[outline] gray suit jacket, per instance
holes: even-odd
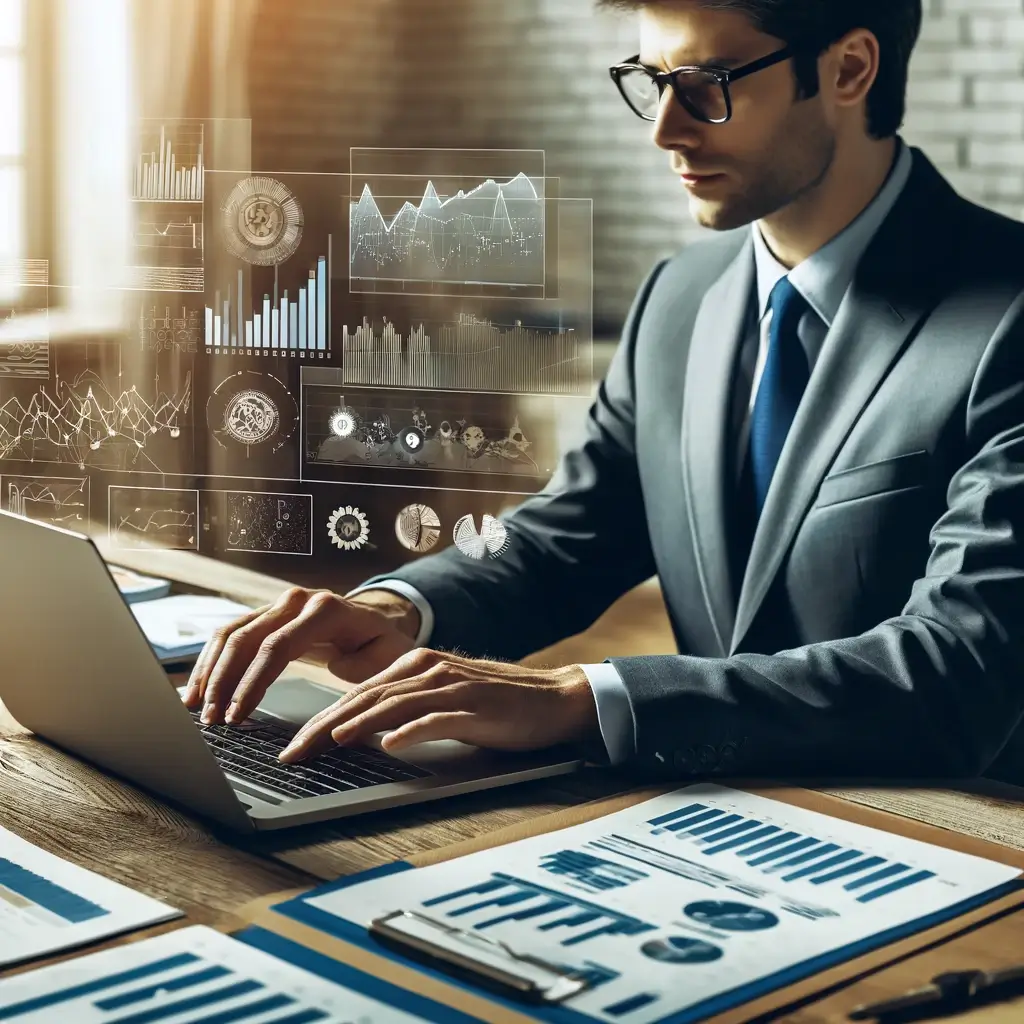
[[[674,775],[946,776],[985,773],[1024,778],[1024,740],[1014,735],[1024,703],[1024,226],[961,199],[919,150],[910,180],[864,257],[819,358],[778,467],[747,558],[728,427],[731,376],[744,327],[754,272],[749,229],[694,245],[653,271],[635,301],[620,345],[588,415],[586,441],[566,456],[548,486],[505,518],[511,545],[499,559],[476,563],[450,548],[390,574],[419,588],[435,610],[432,646],[513,660],[589,626],[619,595],[655,573],[660,577],[680,655],[615,658],[632,703],[638,763]]]

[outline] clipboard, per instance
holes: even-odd
[[[281,910],[283,902],[301,893],[282,893],[250,903],[241,912],[242,918],[395,984],[420,993],[489,1024],[521,1024],[538,1019],[535,1008],[545,1007],[545,1018],[571,1023],[591,1020],[556,999],[554,965],[547,965],[550,984],[537,985],[542,991],[527,992],[523,978],[488,979],[477,968],[471,988],[448,953],[448,942],[439,942],[434,929],[426,925],[427,948],[417,950],[401,936],[390,937],[404,955],[396,960],[392,947],[362,928],[362,936],[330,934]],[[700,1019],[717,1024],[738,1024],[796,1003],[805,1003],[815,996],[973,930],[985,922],[996,920],[1024,907],[1024,889],[1017,888],[957,916],[833,964],[816,973]],[[1012,866],[1024,871],[1024,853],[818,792],[761,781],[720,780],[723,785],[788,804]],[[428,866],[593,820],[687,786],[683,781],[676,785],[645,788],[569,808],[339,880],[338,887],[356,884],[371,876]],[[501,961],[505,969],[517,963],[516,956]],[[513,969],[512,976],[526,972]]]

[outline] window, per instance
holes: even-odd
[[[0,305],[18,303],[22,274],[12,270],[26,257],[25,202],[25,165],[26,47],[25,28],[27,0],[0,0]],[[5,264],[10,269],[4,273]]]

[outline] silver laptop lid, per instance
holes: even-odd
[[[252,829],[252,823],[155,656],[90,538],[0,511],[0,699],[24,727],[83,758],[233,828]]]

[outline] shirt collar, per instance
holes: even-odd
[[[897,139],[899,152],[888,178],[871,203],[840,233],[790,271],[777,260],[768,247],[756,222],[752,225],[758,297],[758,320],[764,319],[772,289],[788,273],[791,282],[826,325],[830,328],[855,273],[857,265],[879,228],[893,208],[909,178],[913,163],[910,149],[901,139]]]

